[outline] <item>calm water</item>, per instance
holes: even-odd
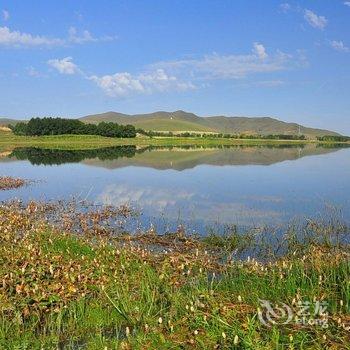
[[[32,199],[49,200],[80,198],[99,204],[119,205],[128,203],[142,212],[140,223],[147,228],[151,222],[161,230],[174,228],[181,223],[192,229],[202,232],[218,224],[236,224],[244,226],[277,225],[329,213],[335,208],[338,214],[343,216],[345,221],[350,222],[350,148],[329,147],[325,148],[314,145],[305,146],[281,147],[179,148],[137,148],[132,146],[84,151],[54,151],[29,148],[0,153],[0,175],[19,177],[38,181],[32,185],[16,190],[0,192],[0,201],[16,198],[26,200]]]

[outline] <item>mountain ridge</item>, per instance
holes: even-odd
[[[296,135],[301,134],[310,137],[329,135],[341,135],[333,131],[322,129],[308,127],[295,123],[286,122],[270,117],[241,117],[213,116],[201,117],[193,113],[178,110],[174,112],[159,111],[151,113],[130,115],[111,111],[99,114],[94,114],[79,118],[82,122],[97,123],[101,121],[105,121],[116,122],[122,124],[131,124],[138,128],[147,130],[180,132],[188,131],[243,134],[259,134],[263,135],[274,134],[279,134]]]
[[[133,115],[111,111],[103,113],[89,115],[78,118],[80,120],[87,123],[111,122],[115,122],[119,124],[131,124],[138,128],[155,131],[164,132],[188,132],[211,133],[243,134],[262,135],[278,134],[291,135],[304,135],[309,138],[315,138],[318,136],[327,136],[325,135],[339,136],[340,134],[330,130],[307,127],[293,122],[285,122],[275,118],[269,117],[230,117],[222,115],[202,117],[192,113],[181,110],[178,110],[173,112],[159,111],[143,114],[137,114]],[[21,120],[18,120],[0,117],[0,126],[14,125]]]

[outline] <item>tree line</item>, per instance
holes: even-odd
[[[15,135],[35,136],[54,135],[72,134],[81,135],[98,135],[108,137],[131,138],[136,137],[136,131],[134,125],[120,125],[116,123],[108,122],[101,122],[98,124],[87,124],[75,119],[52,118],[48,117],[44,118],[31,118],[28,123],[20,122],[11,127]]]
[[[157,137],[161,136],[166,137],[186,137],[221,138],[244,139],[256,139],[279,140],[306,140],[305,135],[296,135],[288,134],[290,135],[282,134],[274,134],[264,135],[256,134],[252,135],[246,134],[238,134],[218,133],[214,133],[210,134],[206,133],[196,133],[186,132],[180,133],[168,132],[146,131],[141,129],[137,129],[138,133],[151,137]]]
[[[327,135],[325,136],[317,137],[317,140],[319,141],[323,141],[340,142],[345,142],[350,141],[350,137],[349,136],[333,135]]]

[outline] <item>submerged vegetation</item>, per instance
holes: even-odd
[[[341,349],[350,345],[349,329],[350,325],[350,300],[349,227],[335,220],[320,222],[309,221],[303,226],[291,228],[272,239],[268,232],[253,232],[241,233],[234,229],[223,236],[210,235],[204,238],[189,236],[180,228],[177,233],[158,235],[154,231],[125,234],[124,223],[134,213],[128,208],[96,207],[54,204],[11,202],[0,206],[0,280],[0,347],[26,349],[165,349],[169,348],[228,349],[326,349]],[[274,304],[285,303],[294,315],[300,315],[300,305],[311,305],[308,313],[314,313],[313,305],[326,304],[328,308],[319,313],[320,323],[299,323],[278,312],[271,315],[262,309],[261,300],[267,300]]]

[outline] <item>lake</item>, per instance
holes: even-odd
[[[174,230],[180,223],[189,230],[204,233],[210,228],[222,229],[224,225],[237,225],[247,227],[266,225],[280,226],[291,222],[324,216],[337,216],[350,223],[350,149],[334,145],[325,147],[313,144],[281,146],[241,146],[210,148],[196,147],[146,147],[124,146],[82,151],[50,150],[34,148],[20,148],[0,153],[0,175],[18,177],[35,181],[30,185],[16,190],[0,191],[0,200],[20,199],[27,201],[31,199],[48,201],[66,199],[88,200],[96,204],[120,205],[128,203],[140,213],[138,224],[146,228],[153,224],[159,231]]]

